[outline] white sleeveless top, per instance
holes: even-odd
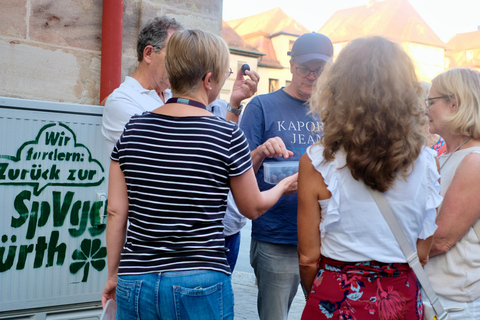
[[[443,254],[430,258],[425,268],[431,283],[436,293],[439,295],[455,301],[464,302],[469,302],[480,298],[480,241],[471,227],[468,232],[450,250]],[[441,170],[441,195],[444,196],[450,185],[457,169],[466,155],[473,153],[480,153],[480,147],[473,147],[454,152],[445,164],[448,155],[438,157],[441,165],[445,163]]]
[[[329,199],[319,201],[321,208],[321,221],[320,225],[321,239],[321,252],[324,256],[341,261],[353,262],[374,260],[386,263],[405,263],[406,259],[383,216],[364,183],[353,178],[350,171],[346,166],[345,153],[337,151],[334,161],[326,162],[323,157],[323,145],[314,145],[308,148],[307,153],[317,171],[321,172],[328,189],[333,196]],[[439,177],[435,160],[435,152],[428,148],[424,148],[414,163],[413,171],[405,180],[400,175],[385,195],[403,228],[412,247],[416,251],[416,239],[426,239],[435,232],[436,207],[441,203],[442,198],[439,194],[440,188],[438,181]]]

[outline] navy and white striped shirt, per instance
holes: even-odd
[[[112,152],[111,160],[118,161],[126,179],[129,203],[127,239],[123,250],[118,275],[142,274],[156,272],[205,269],[218,271],[230,274],[225,252],[222,220],[226,210],[229,187],[229,177],[241,175],[251,168],[252,164],[248,144],[242,132],[236,124],[217,117],[174,117],[148,112],[132,117]]]

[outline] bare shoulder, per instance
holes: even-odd
[[[478,185],[478,180],[480,176],[480,153],[473,152],[464,157],[464,158],[456,170],[453,183],[459,184],[464,186],[469,185]]]
[[[310,167],[313,168],[313,166],[311,162],[311,160],[307,153],[306,153],[301,156],[301,157],[299,165],[302,166],[306,167]]]
[[[330,191],[328,191],[327,186],[321,173],[316,169],[312,163],[312,159],[307,154],[303,154],[300,160],[299,169],[299,190],[300,190],[306,187],[314,193],[315,193],[317,198],[321,200],[323,199],[327,199],[331,197]]]
[[[473,152],[464,157],[464,158],[460,164],[458,170],[467,171],[473,172],[472,171],[476,172],[480,170],[480,151],[473,151]]]

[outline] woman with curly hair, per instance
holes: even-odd
[[[298,193],[298,245],[301,281],[309,297],[301,319],[423,319],[422,299],[418,282],[401,249],[367,188],[381,192],[386,196],[406,234],[412,248],[417,250],[421,263],[426,264],[435,229],[436,208],[441,201],[438,169],[435,160],[435,152],[426,146],[425,109],[421,100],[421,89],[410,58],[397,44],[380,37],[354,39],[340,53],[335,63],[322,74],[310,101],[312,112],[319,114],[323,122],[323,135],[320,141],[310,147],[300,161]]]

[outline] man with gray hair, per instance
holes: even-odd
[[[132,77],[127,76],[124,81],[106,100],[102,123],[102,133],[105,138],[108,152],[112,151],[115,144],[118,140],[123,131],[125,125],[134,114],[141,114],[146,111],[151,111],[161,106],[170,98],[169,83],[164,61],[167,43],[169,39],[174,32],[183,28],[182,24],[173,18],[163,16],[154,18],[147,22],[138,35],[137,44],[138,67]]]

